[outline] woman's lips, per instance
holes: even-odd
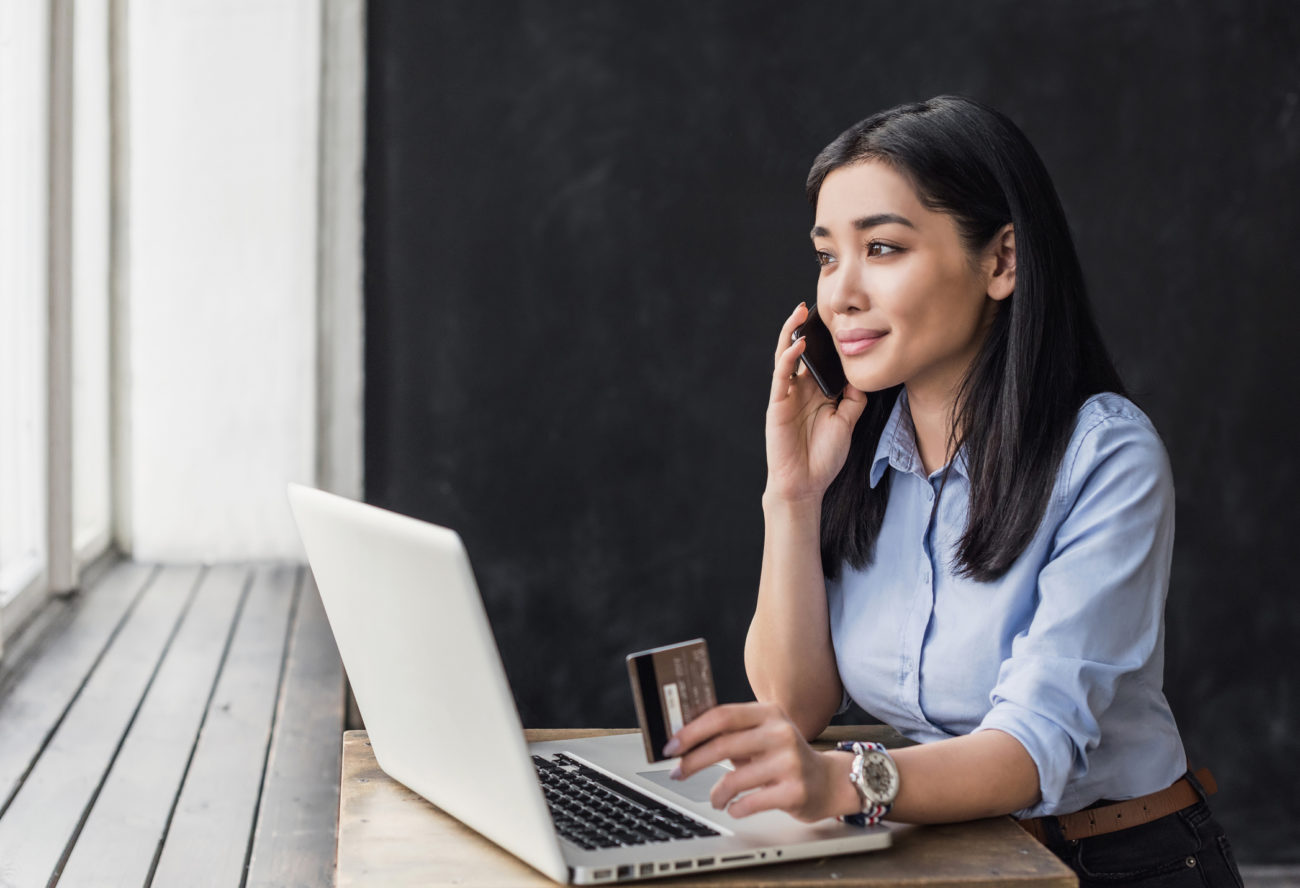
[[[846,356],[853,356],[861,354],[869,350],[881,340],[889,331],[859,329],[839,332],[836,337],[839,343],[842,354]]]

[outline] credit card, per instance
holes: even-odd
[[[626,656],[637,716],[640,725],[648,762],[665,761],[662,750],[668,739],[687,723],[717,704],[716,693],[707,646],[703,638],[634,653]]]

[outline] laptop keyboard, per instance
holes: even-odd
[[[533,758],[552,818],[560,835],[587,850],[661,842],[719,834],[716,830],[560,753],[552,761],[535,754]]]

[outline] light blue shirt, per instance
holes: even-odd
[[[967,524],[970,490],[963,451],[958,453],[932,521],[931,513],[943,470],[925,475],[904,390],[881,436],[871,468],[872,487],[891,471],[889,500],[872,564],[859,571],[844,564],[840,577],[827,585],[832,640],[846,696],[911,739],[926,742],[988,729],[1002,730],[1023,744],[1039,770],[1041,803],[1015,813],[1020,817],[1073,813],[1100,799],[1130,799],[1168,786],[1187,770],[1183,746],[1163,690],[1164,614],[1174,534],[1174,488],[1166,452],[1150,420],[1128,399],[1109,393],[1091,397],[1081,408],[1044,517],[1032,541],[1003,577],[986,584],[955,575],[956,546]]]

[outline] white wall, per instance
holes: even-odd
[[[127,323],[125,419],[130,425],[129,452],[118,454],[128,524],[118,532],[138,560],[196,560],[302,558],[285,499],[285,482],[316,479],[316,212],[321,20],[320,0],[129,0],[126,22],[127,229],[122,254]]]

